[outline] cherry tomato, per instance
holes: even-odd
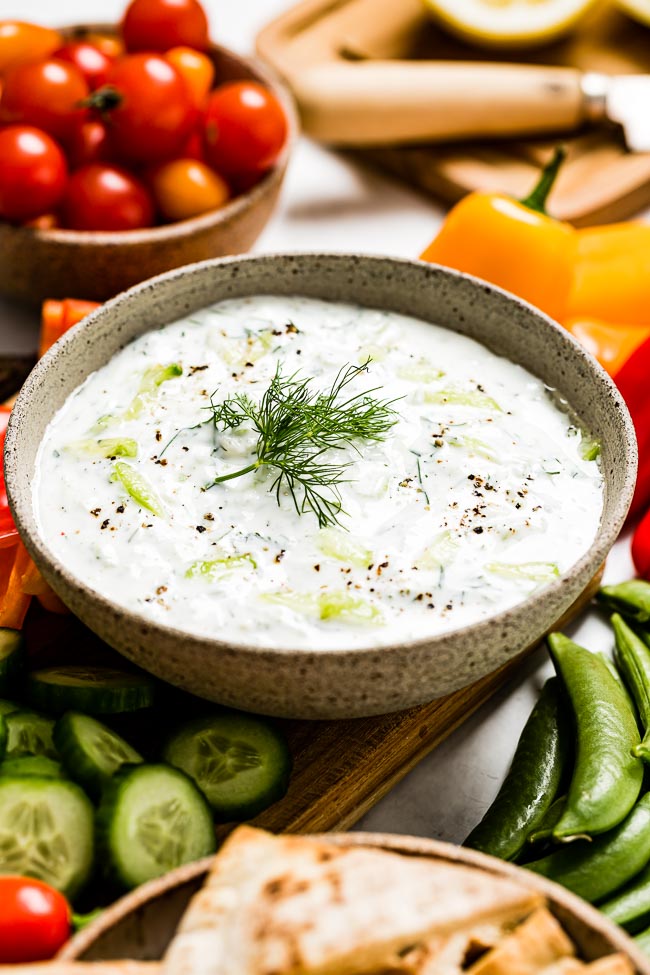
[[[136,229],[149,226],[153,223],[154,209],[151,197],[145,186],[129,172],[117,166],[95,163],[80,168],[70,177],[63,203],[64,225],[72,229],[116,231]]]
[[[206,14],[198,0],[132,0],[126,11],[122,24],[122,33],[128,51],[159,51],[164,52],[175,46],[183,45],[198,50],[206,50],[209,43],[208,23]]]
[[[98,48],[85,41],[70,41],[54,53],[55,58],[75,65],[83,76],[90,89],[93,90],[105,84],[112,64],[115,59],[108,56]]]
[[[633,536],[631,548],[632,559],[637,572],[639,576],[645,579],[650,579],[650,510],[644,516],[637,527]]]
[[[246,173],[260,173],[272,166],[280,153],[287,135],[287,120],[283,109],[276,97],[265,86],[252,82],[230,82],[217,88],[208,99],[205,115],[204,131],[206,160],[211,166],[227,175]]]
[[[198,128],[191,133],[179,155],[180,158],[189,159],[194,159],[205,163],[204,143],[202,130]]]
[[[0,121],[7,123],[21,123],[37,126],[61,141],[66,141],[83,110],[79,104],[89,95],[88,85],[79,70],[73,65],[53,58],[19,65],[6,73],[0,106]]]
[[[101,52],[112,61],[116,60],[124,55],[125,51],[124,45],[121,39],[113,34],[105,34],[91,31],[80,36],[85,42],[90,44]]]
[[[46,213],[25,222],[25,226],[41,230],[51,230],[60,227],[60,222],[56,213]]]
[[[92,97],[92,103],[107,115],[112,142],[119,156],[127,160],[137,162],[156,162],[175,155],[182,149],[195,123],[197,112],[185,82],[175,67],[157,54],[134,54],[114,64],[108,77],[108,87],[95,92]]]
[[[84,118],[75,126],[68,143],[68,155],[71,165],[75,169],[93,162],[108,161],[111,153],[110,138],[105,123],[98,119],[90,118]]]
[[[25,62],[47,58],[62,44],[63,40],[61,36],[57,31],[37,25],[18,21],[0,21],[0,75],[8,69]]]
[[[150,173],[149,180],[158,208],[163,216],[170,221],[184,220],[221,206],[226,202],[230,195],[228,186],[222,178],[202,162],[192,159],[178,159],[162,164]]]
[[[52,958],[69,937],[71,925],[70,909],[66,900],[60,893],[41,881],[12,875],[0,876],[0,963],[12,964],[42,961]]]
[[[0,217],[14,221],[28,220],[56,208],[63,195],[67,179],[67,164],[62,150],[50,136],[36,128],[21,125],[8,127],[0,131]]]
[[[214,65],[210,58],[206,55],[187,47],[180,46],[173,48],[166,53],[165,58],[174,65],[185,81],[194,103],[198,108],[202,108],[213,83],[215,71]]]

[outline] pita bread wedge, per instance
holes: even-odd
[[[143,962],[124,960],[101,962],[70,962],[55,961],[26,964],[0,965],[0,975],[160,975],[160,962]]]
[[[564,957],[575,955],[575,948],[557,920],[544,906],[534,912],[497,945],[489,951],[468,970],[471,975],[538,975],[546,968]]]
[[[542,903],[540,896],[515,882],[464,866],[430,858],[410,857],[376,849],[359,847],[343,848],[312,837],[275,836],[244,826],[233,833],[217,857],[205,888],[193,899],[180,926],[181,937],[172,942],[164,962],[164,975],[176,975],[187,962],[193,941],[201,933],[202,954],[212,960],[200,969],[202,975],[360,975],[391,969],[396,955],[434,935],[448,935],[484,922],[514,924]]]
[[[634,967],[627,957],[620,953],[604,957],[587,965],[585,971],[585,975],[634,975]]]

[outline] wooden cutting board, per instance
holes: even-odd
[[[604,0],[568,39],[533,51],[497,52],[479,50],[452,38],[432,21],[419,0],[305,0],[266,28],[258,36],[258,52],[289,80],[305,64],[334,59],[374,59],[493,60],[563,65],[610,73],[650,72],[650,32],[611,8]],[[501,191],[524,197],[535,182],[537,170],[558,140],[567,145],[569,156],[550,199],[551,212],[580,226],[626,219],[650,204],[650,154],[627,153],[618,128],[602,127],[562,137],[525,140],[364,149],[357,156],[446,201],[453,202],[472,190]]]

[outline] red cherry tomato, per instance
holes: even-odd
[[[68,155],[71,165],[75,169],[93,162],[108,161],[110,157],[110,138],[105,123],[98,119],[90,118],[83,118],[75,127],[68,143]]]
[[[0,963],[13,964],[43,961],[52,958],[70,936],[71,922],[70,909],[66,900],[60,893],[41,881],[12,875],[0,876]]]
[[[198,0],[133,0],[126,11],[122,25],[122,31],[127,51],[166,51],[173,47],[181,45],[200,50],[207,49],[209,42],[208,23],[206,14]]]
[[[63,196],[67,179],[67,164],[62,150],[50,136],[38,129],[22,125],[8,127],[0,131],[0,217],[14,221],[25,221],[51,210],[57,206]]]
[[[647,580],[650,580],[650,511],[648,511],[639,524],[633,536],[631,549],[632,559],[638,575]]]
[[[197,112],[186,84],[176,68],[157,54],[136,54],[124,58],[113,66],[108,78],[108,87],[95,92],[92,98],[93,104],[107,115],[113,146],[120,157],[133,162],[156,162],[178,154],[184,145],[195,123]]]
[[[74,65],[82,74],[91,90],[95,89],[106,83],[109,71],[114,59],[109,57],[95,46],[85,41],[71,41],[56,51],[53,56],[57,59]]]
[[[65,142],[83,111],[79,104],[89,95],[88,86],[80,71],[74,65],[55,59],[48,59],[19,65],[6,73],[0,106],[0,121],[7,123],[22,123],[40,128],[56,138]]]
[[[117,231],[137,229],[149,226],[153,223],[154,209],[151,197],[145,186],[130,173],[116,166],[96,163],[79,168],[70,178],[63,203],[64,225],[77,230]]]
[[[283,108],[275,96],[265,86],[252,82],[230,82],[217,88],[208,99],[205,115],[204,130],[206,160],[211,166],[227,175],[246,173],[260,173],[271,167],[279,155],[287,136],[287,121]]]

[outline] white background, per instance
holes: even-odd
[[[351,157],[337,155],[303,139],[296,149],[289,170],[280,207],[255,247],[256,252],[303,250],[350,251],[416,257],[433,236],[443,217],[443,208],[427,198],[356,164]],[[515,680],[426,759],[365,817],[359,828],[422,835],[460,842],[479,818],[495,794],[514,751],[518,735],[551,668],[542,649],[530,658]],[[243,53],[252,52],[255,34],[265,23],[290,5],[291,0],[202,0],[210,18],[213,40]],[[125,8],[125,0],[0,0],[0,16],[57,25],[118,20]],[[36,316],[0,301],[0,354],[32,352],[36,347],[37,321]],[[593,650],[609,650],[612,642],[608,628],[595,611],[585,615],[568,633]],[[607,579],[616,582],[632,575],[628,539],[619,542],[608,562]]]

